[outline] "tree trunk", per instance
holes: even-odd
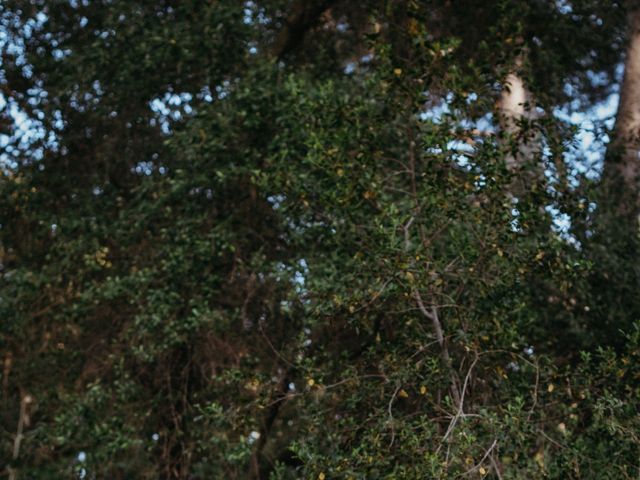
[[[620,97],[613,137],[607,152],[602,180],[603,199],[602,200],[603,214],[616,220],[625,222],[625,226],[633,229],[634,234],[637,233],[638,217],[640,210],[640,190],[638,180],[640,169],[639,159],[640,151],[640,6],[636,6],[628,13],[629,27],[629,40],[626,53],[624,76],[620,91]]]
[[[541,172],[539,165],[538,158],[541,152],[541,140],[540,135],[533,125],[537,117],[532,95],[519,72],[522,65],[522,58],[517,58],[514,70],[507,77],[498,104],[500,127],[506,143],[510,145],[510,151],[507,155],[505,160],[507,168],[515,176],[510,188],[510,194],[515,197],[519,197],[527,191],[540,178]]]
[[[615,126],[604,160],[604,168],[597,200],[598,209],[593,222],[594,229],[585,233],[594,233],[590,246],[592,259],[597,266],[591,280],[597,302],[606,307],[596,323],[589,326],[595,337],[602,335],[622,345],[624,339],[613,336],[612,332],[628,330],[640,309],[637,292],[640,287],[640,249],[638,233],[638,215],[640,211],[639,164],[640,140],[640,8],[636,1],[636,6],[628,11],[628,43],[626,51],[624,76],[620,89],[620,97]]]

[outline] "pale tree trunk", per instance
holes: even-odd
[[[613,137],[607,152],[602,181],[604,193],[603,204],[603,214],[611,216],[619,221],[630,222],[633,229],[637,234],[638,218],[640,211],[640,191],[638,179],[640,171],[640,6],[636,6],[628,13],[629,25],[629,40],[626,52],[623,81],[620,90],[620,97]]]
[[[533,98],[522,77],[518,72],[522,65],[522,59],[518,57],[515,67],[505,80],[502,92],[498,101],[499,123],[506,143],[511,148],[505,159],[507,168],[515,176],[510,188],[510,194],[518,198],[533,186],[541,177],[540,158],[542,147],[542,140],[539,132],[534,125],[537,115]]]

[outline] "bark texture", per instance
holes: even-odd
[[[608,150],[603,175],[603,182],[607,214],[633,222],[637,225],[638,215],[640,211],[640,186],[638,180],[640,168],[640,7],[636,4],[628,13],[629,23],[629,41],[627,46],[624,70],[624,75],[620,91],[620,97],[613,138]]]
[[[513,196],[518,197],[528,190],[534,182],[538,180],[541,173],[537,160],[541,152],[541,140],[539,131],[535,128],[534,123],[537,118],[533,97],[523,78],[518,72],[522,64],[522,59],[518,59],[514,69],[507,77],[498,102],[498,107],[500,118],[500,127],[505,140],[512,147],[505,159],[508,170],[516,176],[509,191]]]

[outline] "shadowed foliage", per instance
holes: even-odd
[[[585,133],[568,120],[570,112],[587,118],[618,89],[633,4],[585,0],[395,1],[5,0],[0,6],[0,379],[0,467],[10,479],[210,479],[637,478],[640,466],[640,350],[636,213],[615,215],[634,193],[599,183],[578,143]],[[531,104],[505,128],[499,98],[511,93],[508,78],[518,78]],[[613,125],[595,123],[603,142]],[[515,168],[508,163],[536,142]]]

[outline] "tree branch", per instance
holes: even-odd
[[[293,5],[289,16],[285,19],[283,28],[277,36],[271,52],[272,56],[279,60],[296,48],[302,42],[307,31],[315,25],[323,13],[334,5],[339,0],[318,0],[312,1],[298,0]]]

